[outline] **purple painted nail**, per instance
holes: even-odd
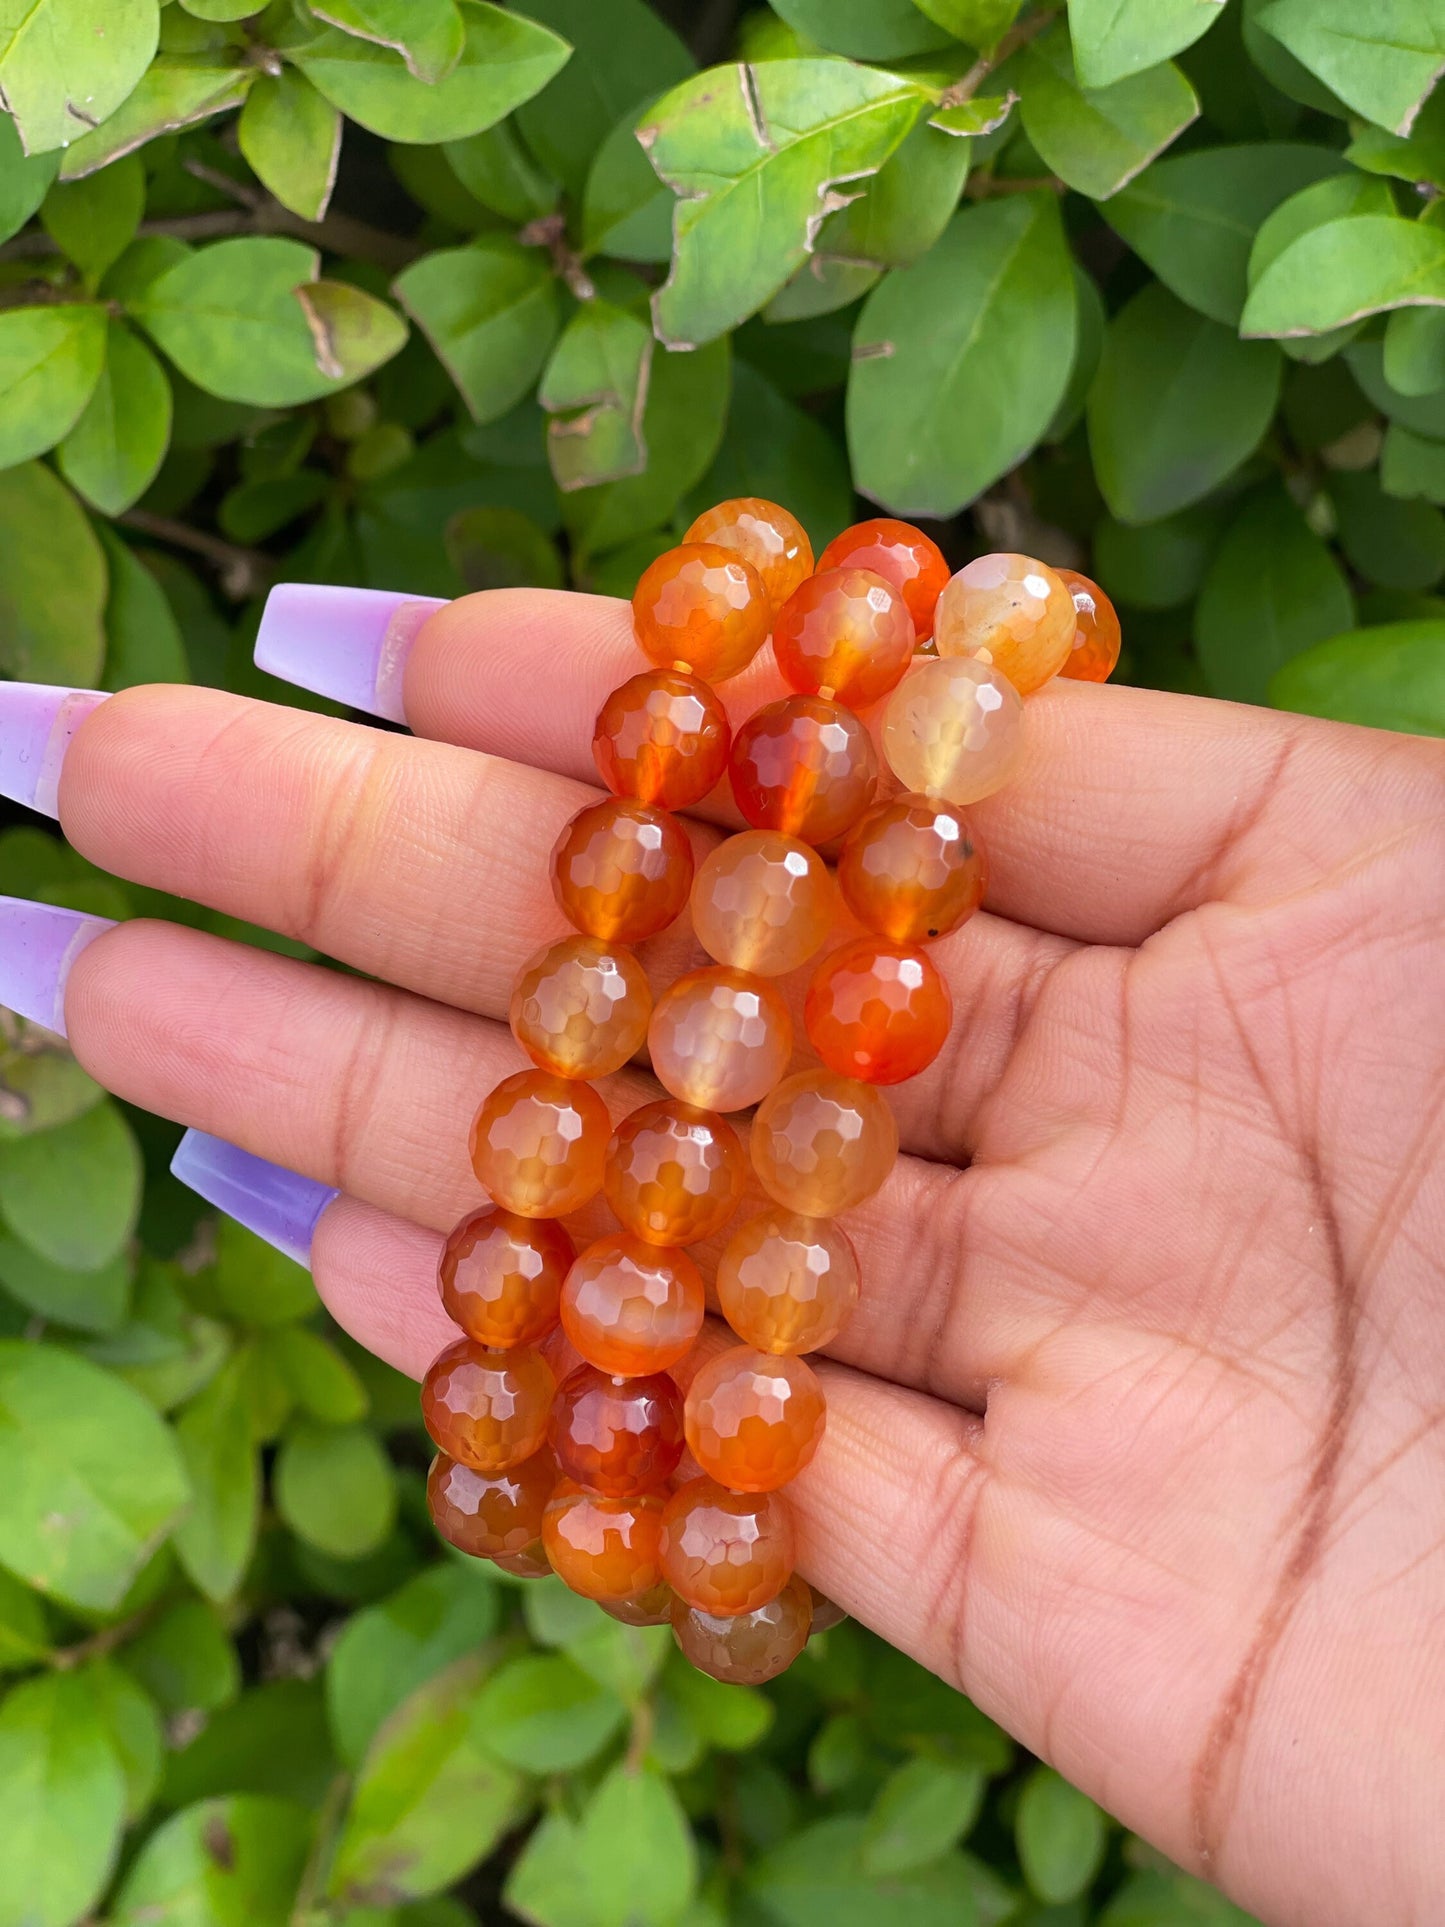
[[[76,729],[106,697],[105,692],[20,682],[0,682],[0,796],[56,818],[60,767]]]
[[[97,937],[115,926],[112,920],[25,899],[0,896],[0,1004],[26,1019],[65,1036],[64,1005],[66,981],[75,958]]]
[[[272,589],[264,610],[253,656],[258,667],[274,676],[362,711],[404,725],[402,682],[407,655],[423,622],[446,603],[439,599],[409,596],[394,592],[308,584],[281,584]]]
[[[337,1190],[242,1150],[231,1143],[192,1128],[185,1133],[171,1162],[171,1171],[183,1184],[290,1258],[309,1268],[312,1237],[323,1211],[339,1194]]]

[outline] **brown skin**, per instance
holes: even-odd
[[[971,813],[991,861],[989,908],[935,948],[959,1013],[944,1057],[894,1098],[906,1153],[881,1195],[851,1219],[864,1269],[863,1303],[823,1364],[831,1424],[796,1492],[804,1571],[827,1595],[951,1681],[1121,1818],[1275,1927],[1424,1926],[1445,1887],[1445,1297],[1439,1260],[1445,1231],[1445,757],[1437,744],[1168,695],[1057,684],[1030,702],[1030,762],[1017,786]],[[62,780],[62,823],[75,846],[111,869],[302,938],[379,980],[345,977],[161,923],[128,924],[86,950],[72,973],[66,1016],[80,1061],[117,1093],[342,1188],[315,1241],[316,1281],[340,1322],[414,1375],[450,1336],[433,1285],[440,1234],[477,1201],[464,1146],[478,1098],[519,1061],[503,1022],[511,976],[561,923],[546,884],[546,855],[562,821],[589,797],[591,716],[635,665],[624,604],[509,590],[452,604],[423,631],[407,675],[416,741],[188,688],[137,689],[103,706],[79,731]],[[646,947],[655,984],[696,958],[684,934]],[[758,667],[726,691],[735,719],[777,690]],[[614,1112],[656,1092],[640,1069],[608,1081]]]

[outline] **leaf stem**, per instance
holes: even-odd
[[[336,212],[328,213],[321,222],[306,221],[273,201],[264,201],[255,207],[219,210],[142,223],[137,232],[142,236],[167,235],[189,241],[239,236],[282,234],[305,241],[327,253],[364,259],[393,273],[408,265],[425,251],[421,244]],[[18,235],[0,247],[0,260],[58,255],[60,251],[47,233],[37,230]]]
[[[140,509],[131,509],[114,518],[120,523],[155,539],[197,553],[218,567],[223,591],[233,600],[242,600],[259,593],[269,582],[274,565],[272,558],[258,550],[243,548],[184,523]]]
[[[138,1632],[153,1618],[157,1608],[153,1602],[125,1619],[98,1630],[87,1638],[67,1647],[55,1649],[47,1655],[48,1664],[57,1671],[70,1671],[93,1659],[106,1657]]]
[[[947,107],[962,104],[974,97],[985,80],[1016,52],[1048,27],[1057,16],[1058,8],[1045,8],[1020,21],[1003,36],[991,52],[982,55],[965,74],[941,95],[940,106]]]

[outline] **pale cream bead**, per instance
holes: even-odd
[[[1000,789],[1015,773],[1023,751],[1023,702],[1017,690],[1000,671],[972,656],[917,662],[889,700],[883,719],[882,744],[887,762],[906,789],[958,805],[968,805]]]
[[[939,598],[935,618],[935,639],[939,657],[974,656],[1000,670],[1023,696],[1032,693],[1058,673],[1070,656],[1077,622],[1071,592],[1058,573],[1032,557],[1002,551],[975,558],[951,578]]]

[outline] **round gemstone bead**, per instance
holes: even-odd
[[[699,1108],[722,1111],[742,1110],[758,1102],[782,1077],[792,1053],[792,1022],[782,998],[769,983],[736,969],[720,966],[691,972],[678,979],[656,1003],[647,1039],[654,1072],[669,1093]]]
[[[613,691],[599,711],[593,741],[593,755],[603,780],[612,793],[671,810],[686,808],[706,795],[721,778],[729,758],[730,730],[725,710],[710,686],[696,676],[669,668],[639,673]]]
[[[1023,696],[1032,693],[1057,674],[1069,656],[1076,627],[1075,602],[1057,572],[1032,558],[1012,553],[993,553],[976,558],[952,577],[939,598],[935,619],[935,639],[940,657],[973,657],[993,665]]]
[[[488,1476],[439,1454],[433,1461],[427,1480],[428,1507],[435,1527],[444,1539],[470,1555],[489,1558],[526,1553],[540,1538],[544,1510],[560,1475],[551,1453],[543,1449],[506,1472]]]
[[[546,1553],[542,1537],[539,1535],[530,1546],[519,1552],[493,1555],[492,1564],[516,1577],[528,1579],[551,1576],[552,1568]]]
[[[623,1497],[607,1497],[563,1481],[545,1510],[542,1539],[553,1569],[575,1593],[600,1601],[629,1601],[659,1585],[661,1577],[660,1543],[663,1502],[659,1495],[639,1494]]]
[[[850,833],[839,856],[837,882],[850,911],[868,928],[898,943],[914,943],[948,934],[978,909],[987,885],[987,859],[959,808],[913,794],[874,807]]]
[[[539,1067],[567,1078],[595,1079],[619,1070],[644,1042],[653,1001],[646,974],[629,949],[590,936],[564,938],[535,954],[519,973],[510,1000],[510,1024],[517,1041]]]
[[[555,1218],[580,1209],[601,1189],[610,1122],[605,1104],[589,1084],[530,1069],[503,1079],[485,1099],[472,1124],[470,1144],[471,1160],[478,1180],[501,1207],[529,1218]]]
[[[606,1494],[619,1496],[664,1487],[679,1463],[684,1444],[683,1397],[675,1382],[664,1373],[619,1380],[585,1363],[569,1375],[556,1390],[548,1438],[563,1473],[582,1486]]]
[[[851,526],[829,543],[818,562],[819,571],[847,566],[869,569],[893,583],[905,599],[918,641],[932,635],[936,602],[949,577],[948,564],[936,544],[920,530],[905,522],[889,518],[874,518]]]
[[[740,554],[756,571],[774,608],[780,607],[814,568],[812,545],[800,522],[786,509],[761,497],[732,498],[706,511],[693,522],[683,538],[685,543],[715,544]]]
[[[817,696],[797,695],[761,707],[740,729],[734,739],[729,768],[733,795],[745,820],[756,829],[777,831],[815,845],[827,843],[847,832],[873,799],[879,767],[871,736],[855,714],[840,704]]]
[[[638,1627],[666,1625],[671,1623],[674,1596],[664,1583],[660,1582],[648,1590],[625,1599],[612,1599],[597,1601],[609,1615],[623,1624]]]
[[[892,944],[870,936],[851,942],[827,956],[814,973],[806,996],[805,1023],[810,1041],[828,1069],[875,1084],[896,1084],[916,1075],[935,1059],[948,1036],[953,1007],[946,983],[923,949]]]
[[[421,1390],[422,1417],[433,1441],[448,1458],[490,1476],[509,1470],[537,1452],[545,1437],[555,1386],[553,1374],[539,1353],[527,1347],[506,1352],[489,1350],[464,1337],[442,1351],[427,1370]]]
[[[689,1351],[702,1325],[706,1297],[700,1272],[684,1251],[651,1245],[625,1232],[597,1240],[579,1255],[567,1275],[561,1298],[561,1321],[569,1340],[584,1360],[606,1373],[625,1378],[661,1372]]]
[[[583,808],[565,827],[551,855],[555,897],[567,918],[582,932],[606,940],[634,944],[663,930],[683,910],[693,877],[692,845],[680,823],[666,811],[630,799],[616,798]]]
[[[794,1563],[794,1527],[787,1501],[777,1492],[747,1494],[730,1491],[705,1476],[680,1487],[665,1504],[662,1532],[662,1577],[688,1606],[726,1618],[754,1611],[778,1596],[792,1575]]]
[[[749,1220],[732,1236],[719,1261],[716,1283],[719,1306],[736,1335],[756,1350],[777,1356],[814,1351],[835,1338],[858,1299],[860,1270],[852,1244],[840,1227],[828,1218],[808,1217],[774,1206]]]
[[[813,1618],[812,1592],[805,1581],[795,1575],[774,1599],[750,1612],[729,1617],[700,1611],[676,1599],[671,1612],[676,1643],[686,1659],[700,1671],[724,1683],[757,1686],[777,1676],[797,1658],[809,1639]]]
[[[788,1209],[808,1216],[829,1217],[863,1202],[880,1188],[894,1164],[898,1146],[897,1126],[889,1106],[876,1087],[826,1070],[800,1072],[781,1083],[758,1109],[750,1135],[750,1152],[757,1177],[770,1196]]]
[[[684,1405],[687,1445],[704,1473],[732,1491],[754,1493],[775,1490],[794,1478],[812,1459],[824,1434],[826,1413],[824,1394],[815,1373],[800,1357],[767,1356],[745,1345],[711,1357],[691,1382]]]
[[[632,598],[634,631],[642,653],[659,666],[681,667],[712,683],[732,678],[749,665],[768,633],[772,607],[765,587],[753,567],[738,552],[714,543],[686,543],[659,556],[642,575]]]
[[[1113,604],[1098,585],[1080,572],[1060,568],[1057,573],[1069,591],[1075,609],[1075,626],[1071,649],[1058,673],[1066,678],[1098,682],[1105,682],[1118,663],[1122,640],[1119,620]]]
[[[834,922],[837,906],[833,881],[821,859],[808,844],[774,831],[752,830],[728,837],[709,854],[697,871],[690,900],[693,929],[704,949],[720,963],[769,978],[800,967],[819,949]]]
[[[572,1241],[562,1226],[551,1220],[525,1217],[491,1205],[468,1214],[449,1234],[438,1265],[440,1299],[449,1317],[476,1343],[496,1350],[538,1343],[557,1323],[562,1284],[575,1255]]]
[[[684,1246],[711,1236],[727,1222],[741,1197],[746,1175],[744,1154],[736,1133],[721,1115],[672,1099],[662,1099],[639,1108],[620,1123],[609,1146],[604,1184],[607,1200],[616,1216],[629,1231],[653,1245]]]
[[[804,693],[829,695],[851,709],[865,708],[895,688],[911,660],[914,646],[913,623],[902,595],[888,580],[871,570],[849,566],[809,577],[777,614],[773,627],[774,654],[783,679],[793,688]]]
[[[953,657],[919,662],[891,698],[884,713],[881,742],[887,762],[905,788],[931,798],[965,806],[997,791],[1015,774],[1024,750],[1023,701],[1013,684],[997,670],[976,657]]]

